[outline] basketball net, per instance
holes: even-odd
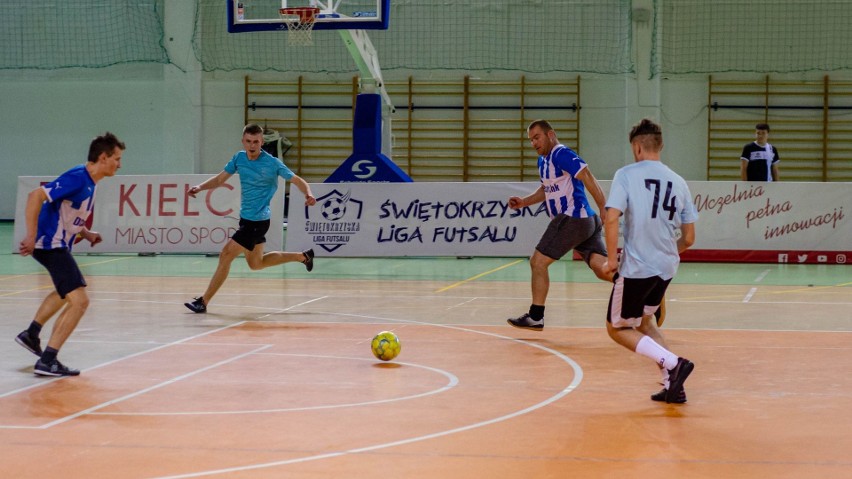
[[[288,46],[313,46],[312,34],[319,8],[313,7],[292,7],[279,9],[280,18],[284,21],[288,31]]]

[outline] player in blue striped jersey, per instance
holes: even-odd
[[[86,222],[93,210],[96,185],[102,178],[114,176],[120,166],[125,145],[111,132],[94,138],[90,144],[87,163],[70,169],[54,180],[29,192],[25,208],[26,235],[20,242],[19,253],[26,256],[30,254],[47,269],[56,288],[44,299],[28,329],[16,336],[16,342],[39,357],[34,368],[35,374],[45,376],[77,376],[80,370],[68,368],[58,361],[57,356],[59,350],[74,330],[88,307],[89,300],[86,291],[86,283],[78,266],[71,253],[75,240],[84,239],[95,245],[102,241],[101,235],[86,228]],[[42,351],[39,336],[43,325],[60,311],[46,348]]]
[[[536,120],[529,125],[527,132],[531,144],[538,154],[538,167],[541,185],[536,191],[525,197],[511,196],[507,202],[511,208],[518,209],[544,201],[551,221],[530,258],[532,301],[529,312],[519,317],[506,320],[514,327],[539,331],[543,329],[545,303],[549,288],[548,267],[572,250],[576,250],[600,280],[612,281],[613,273],[604,270],[607,253],[602,237],[602,221],[590,205],[586,194],[590,195],[602,211],[606,203],[604,193],[585,161],[574,151],[560,143],[552,126],[546,120]]]
[[[687,402],[683,384],[694,366],[689,360],[679,357],[668,349],[653,317],[680,262],[680,254],[692,245],[695,239],[695,224],[698,215],[685,180],[660,161],[660,152],[663,146],[661,127],[649,119],[644,119],[630,131],[629,139],[635,162],[618,170],[614,177],[606,206],[605,226],[606,248],[611,253],[606,259],[606,270],[612,272],[618,271],[614,282],[607,315],[607,330],[611,338],[620,345],[655,361],[663,374],[664,389],[652,395],[651,400],[673,403]],[[623,247],[620,264],[617,253],[619,224],[623,214]]]

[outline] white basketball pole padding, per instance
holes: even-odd
[[[389,158],[392,158],[391,153],[392,140],[391,115],[395,110],[391,100],[385,88],[376,50],[365,30],[339,30],[340,35],[353,58],[360,72],[359,92],[364,93],[379,93],[383,99],[382,118],[382,153]]]

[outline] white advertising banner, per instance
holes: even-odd
[[[186,193],[189,188],[207,179],[212,175],[160,175],[152,176],[119,175],[100,181],[97,186],[94,210],[88,224],[103,236],[103,242],[93,247],[86,241],[81,241],[74,246],[74,252],[110,253],[115,252],[146,253],[202,253],[219,252],[238,227],[241,190],[238,177],[233,177],[224,185],[214,190],[203,191],[192,198]],[[25,235],[24,210],[28,193],[45,182],[51,181],[56,177],[19,177],[12,250],[17,252],[19,242]],[[266,250],[281,250],[283,243],[284,180],[279,179],[279,190],[271,206],[272,223],[267,236]]]
[[[683,255],[684,259],[731,261],[799,263],[828,263],[845,264],[852,247],[852,222],[848,216],[852,211],[852,183],[797,183],[779,182],[765,183],[743,182],[688,182],[700,217],[696,226],[697,238],[695,246]]]
[[[310,208],[303,207],[301,193],[294,189],[288,225],[288,249],[297,250],[313,247],[319,256],[529,256],[549,221],[541,204],[515,211],[508,208],[507,200],[510,195],[525,196],[537,188],[539,183],[325,183],[311,185],[318,204]],[[824,263],[845,263],[852,245],[852,224],[848,216],[852,207],[852,185],[845,183],[788,183],[688,182],[700,216],[696,243],[683,260]],[[610,182],[604,180],[602,186],[607,192]]]
[[[522,256],[531,252],[548,223],[547,214],[541,205],[516,211],[508,208],[507,200],[510,195],[524,196],[538,188],[537,184],[517,183],[325,183],[310,185],[318,204],[312,207],[296,206],[304,203],[300,192],[294,190],[288,220],[288,247],[292,251],[314,246],[318,254],[346,256]]]
[[[293,188],[286,247],[293,252],[313,247],[319,256],[530,256],[549,220],[541,204],[515,211],[507,207],[509,195],[524,196],[534,191],[539,183],[323,183],[310,185],[319,202],[313,207],[304,207],[301,193]],[[682,256],[685,261],[783,262],[845,264],[852,248],[852,183],[766,183],[689,181],[689,185],[699,214],[696,245]],[[93,248],[85,241],[76,244],[75,252],[203,253],[218,252],[238,226],[240,189],[238,178],[232,178],[227,185],[189,198],[185,191],[210,175],[115,176],[99,182],[91,228],[101,233],[105,241]],[[20,177],[19,182],[13,252],[24,235],[23,211],[28,192],[53,177]],[[267,250],[282,250],[283,180],[272,206],[273,223],[267,236]],[[611,182],[601,181],[606,192]]]

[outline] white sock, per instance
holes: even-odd
[[[661,346],[648,336],[644,336],[637,345],[635,352],[651,359],[668,370],[674,368],[677,364],[678,356],[671,352]]]

